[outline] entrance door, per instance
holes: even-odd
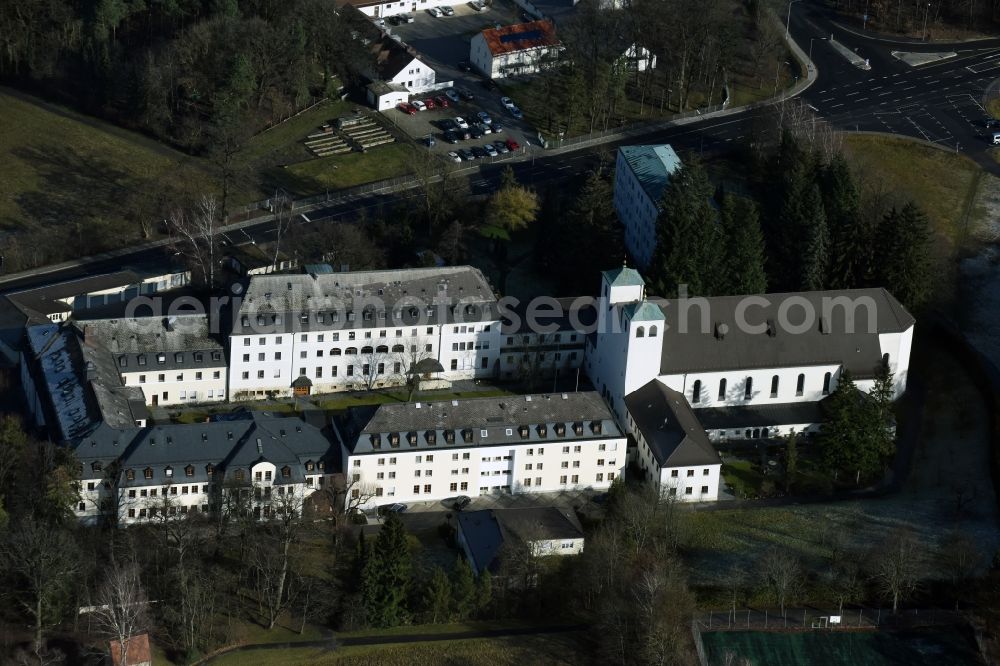
[[[157,406],[158,405],[159,395],[154,393],[152,397],[152,402],[153,406]]]
[[[298,397],[299,396],[308,396],[310,393],[310,388],[307,386],[297,386],[299,387],[294,387],[293,391],[293,395]]]

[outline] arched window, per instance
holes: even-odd
[[[761,436],[766,439],[769,435],[769,428],[766,427],[761,429]]]
[[[651,325],[649,331],[649,337],[657,337],[657,326],[655,325]]]
[[[373,348],[370,346],[365,346],[361,348],[361,353],[366,355],[374,353],[373,352]]]
[[[760,429],[754,429],[753,432],[753,439],[757,439],[760,438]]]
[[[404,352],[404,346],[400,344],[397,344],[392,346],[392,352],[397,353]]]
[[[831,374],[832,373],[828,372],[824,375],[822,391],[823,395],[828,395],[830,391],[831,378]]]
[[[890,366],[890,355],[886,352],[882,357],[882,366],[883,370],[888,370]]]
[[[752,396],[752,388],[753,382],[752,377],[747,377],[745,381],[744,400],[750,400]]]
[[[348,355],[356,355],[357,353],[357,348],[353,347],[349,347],[345,349],[345,354]]]
[[[779,382],[779,375],[772,375],[771,385],[770,398],[777,398],[778,394]]]
[[[340,349],[338,348],[334,348],[329,351],[331,356],[340,356],[342,353]]]
[[[752,430],[748,428],[745,432],[745,438],[748,439],[752,438]]]
[[[725,378],[721,379],[719,383],[718,400],[723,402],[726,398],[726,391],[727,383]]]
[[[643,326],[639,326],[636,330],[636,338],[640,338],[644,337],[645,333],[644,327]]]
[[[376,352],[379,353],[387,353],[389,350],[388,346],[384,345],[380,345],[376,347]]]
[[[697,380],[693,383],[692,394],[692,403],[699,403],[700,401],[701,392],[702,384],[701,380]]]
[[[800,373],[797,378],[796,391],[796,396],[802,396],[804,392],[804,387],[805,377],[804,373]]]

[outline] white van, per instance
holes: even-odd
[[[993,142],[992,140],[993,145],[1000,145],[1000,132],[994,132],[993,135]]]

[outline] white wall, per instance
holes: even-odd
[[[641,433],[632,428],[637,443],[636,462],[642,470],[645,479],[653,483],[663,495],[674,495],[679,501],[717,501],[721,472],[721,463],[681,467],[661,467]]]
[[[626,441],[624,437],[587,440],[554,440],[544,443],[518,442],[517,428],[512,428],[509,435],[502,429],[496,428],[498,445],[454,448],[409,450],[404,437],[400,447],[354,456],[344,450],[345,474],[356,482],[374,487],[376,495],[364,508],[397,502],[436,501],[462,494],[472,496],[495,493],[550,492],[578,488],[607,488],[622,471],[626,462]]]
[[[823,390],[825,374],[830,373],[829,393],[835,390],[840,370],[839,364],[811,366],[676,374],[659,376],[659,380],[669,387],[683,394],[695,410],[707,407],[762,405],[795,402],[811,402],[820,400],[826,396]],[[776,398],[771,395],[771,383],[774,376],[778,376],[778,390]],[[803,395],[797,395],[797,381],[800,374],[804,375]],[[752,379],[750,400],[745,399],[746,378]],[[724,399],[719,399],[720,381],[726,379]],[[695,383],[701,381],[700,399],[696,400],[694,393]]]
[[[613,199],[616,213],[624,228],[626,249],[637,266],[642,270],[649,266],[656,246],[656,223],[659,213],[656,203],[651,200],[639,183],[620,151],[617,157],[615,179],[614,195]]]
[[[433,88],[435,83],[436,77],[435,71],[429,66],[418,59],[414,58],[409,64],[388,81],[405,87],[412,93],[420,93]]]
[[[147,404],[154,404],[154,394],[158,405],[169,405],[225,401],[227,394],[227,370],[224,366],[208,367],[193,369],[162,369],[153,364],[143,371],[129,372],[121,374],[124,383],[129,386],[139,386],[142,390]]]

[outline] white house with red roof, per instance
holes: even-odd
[[[510,76],[535,73],[542,69],[547,61],[554,61],[562,47],[561,43],[556,36],[554,24],[548,20],[534,21],[485,30],[473,37],[470,46],[470,62],[479,72],[492,79],[504,78]]]

